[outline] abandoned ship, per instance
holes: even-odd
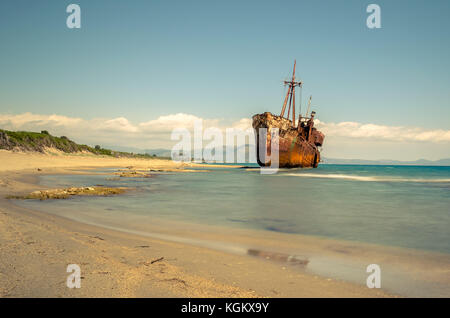
[[[314,126],[314,120],[315,112],[313,111],[309,114],[311,103],[311,95],[308,102],[308,108],[304,116],[301,115],[301,90],[303,85],[303,81],[296,81],[295,74],[296,62],[294,62],[294,67],[292,79],[284,81],[288,88],[284,101],[280,115],[278,116],[268,112],[254,115],[252,125],[255,130],[256,142],[256,155],[257,161],[260,166],[271,166],[272,143],[271,128],[279,128],[278,151],[278,166],[281,168],[310,167],[317,168],[320,161],[320,148],[322,145],[325,137],[323,133],[317,130]],[[295,118],[295,88],[297,87],[300,94],[299,103],[299,116],[297,122]],[[287,116],[285,117],[286,106],[288,106]],[[289,118],[292,111],[292,120]],[[265,149],[259,149],[262,145]],[[259,137],[263,138],[261,143]],[[266,130],[259,130],[264,127]]]

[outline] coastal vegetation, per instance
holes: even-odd
[[[116,157],[151,158],[155,157],[154,155],[144,154],[137,154],[128,152],[116,151],[103,148],[99,145],[93,147],[83,144],[78,144],[65,136],[58,137],[51,135],[48,131],[44,130],[40,132],[18,131],[11,131],[0,129],[0,149],[19,151],[27,151],[44,153],[50,149],[54,149],[66,153],[88,153],[96,155],[100,155]]]

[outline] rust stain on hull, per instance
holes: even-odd
[[[319,148],[323,143],[325,135],[314,127],[314,123],[315,111],[309,113],[311,105],[311,95],[308,104],[308,108],[304,117],[300,113],[297,121],[295,115],[296,104],[295,101],[295,91],[301,91],[303,85],[303,81],[298,81],[295,76],[296,62],[294,62],[294,66],[292,79],[283,81],[288,88],[279,117],[268,112],[254,115],[252,125],[255,130],[256,142],[256,155],[257,161],[260,166],[272,166],[271,157],[273,144],[278,143],[278,153],[279,159],[278,167],[286,168],[303,167],[310,167],[317,168],[320,161],[320,152]],[[271,135],[272,128],[278,128],[280,137],[273,141]],[[285,118],[285,112],[288,105],[287,115]],[[292,120],[289,118],[291,114],[292,109]],[[260,135],[265,133],[265,137]],[[264,149],[259,148],[264,147]]]
[[[292,122],[285,118],[268,113],[253,115],[253,126],[256,135],[257,161],[260,166],[271,166],[270,158],[272,153],[271,148],[272,144],[270,132],[270,128],[279,128],[279,155],[279,167],[289,168],[300,167],[311,167],[316,168],[320,161],[320,153],[317,146],[312,142],[308,142],[306,138],[307,136],[294,127],[292,127]],[[259,139],[264,137],[260,137],[261,132],[259,128],[266,128],[268,133],[266,134],[265,149],[260,149]]]

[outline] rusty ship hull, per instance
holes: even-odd
[[[317,168],[320,161],[320,148],[324,142],[325,135],[314,127],[315,110],[310,112],[312,95],[309,98],[308,107],[304,117],[301,113],[301,90],[304,82],[296,80],[295,69],[296,71],[296,61],[294,61],[294,66],[291,80],[285,80],[283,84],[289,87],[285,96],[281,112],[279,116],[274,115],[268,112],[261,114],[257,114],[252,117],[252,125],[255,131],[256,141],[256,155],[257,161],[260,166],[277,166],[283,168],[308,167]],[[296,101],[296,89],[300,92],[299,105],[299,115],[297,120],[295,113],[297,108]],[[272,136],[273,128],[278,129],[278,136],[271,140]],[[272,157],[277,158],[278,151],[278,164]],[[287,112],[285,117],[286,107],[288,106]],[[292,114],[292,121],[290,118]]]
[[[310,137],[305,134],[305,130],[293,127],[291,120],[268,113],[258,114],[253,116],[253,128],[255,129],[256,143],[256,157],[257,161],[260,166],[270,166],[272,163],[270,159],[272,154],[272,142],[270,133],[266,133],[265,136],[259,136],[265,132],[258,128],[266,128],[266,132],[270,132],[272,128],[279,128],[278,147],[278,166],[282,168],[293,168],[297,167],[308,168],[306,167],[316,168],[320,161],[320,153],[318,147],[315,142],[319,142],[321,135],[317,136],[315,129]],[[259,149],[262,145],[266,149]],[[259,140],[264,140],[260,145]]]

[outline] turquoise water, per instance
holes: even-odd
[[[108,175],[51,175],[41,177],[41,183],[50,187],[103,185],[135,187],[139,190],[123,196],[103,198],[79,198],[39,202],[29,201],[22,203],[33,208],[46,211],[63,209],[75,214],[79,211],[89,211],[104,216],[115,211],[123,213],[125,223],[126,216],[139,215],[198,223],[309,235],[450,253],[450,167],[334,165],[322,165],[317,169],[299,169],[281,170],[275,175],[261,175],[258,169],[238,169],[210,168],[211,172],[160,174],[152,178],[141,179],[123,178],[108,181]],[[114,170],[102,170],[112,175]]]

